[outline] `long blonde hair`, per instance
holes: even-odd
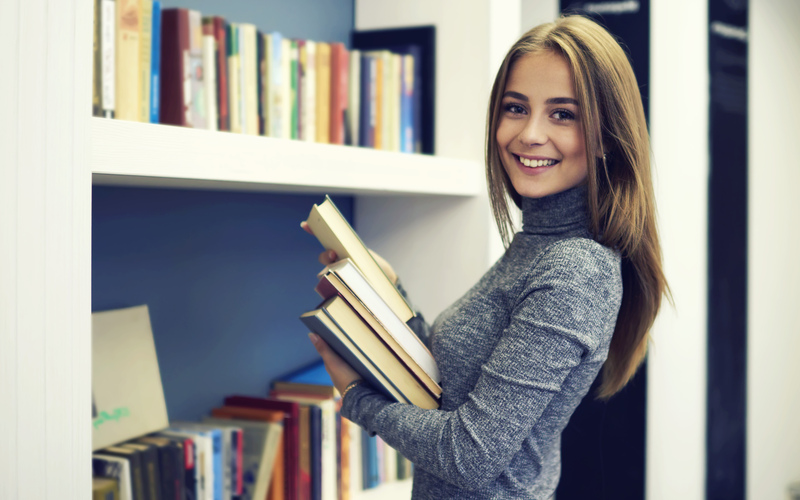
[[[508,246],[512,226],[508,203],[508,196],[520,208],[522,199],[514,189],[503,166],[496,141],[496,134],[501,115],[501,104],[509,71],[520,57],[531,53],[548,51],[561,55],[571,68],[577,97],[580,104],[588,166],[588,205],[590,213],[590,229],[597,241],[620,252],[622,259],[623,298],[608,356],[603,368],[603,377],[598,396],[606,400],[627,384],[644,359],[649,339],[649,331],[660,307],[662,296],[669,293],[662,267],[650,166],[650,149],[648,132],[640,93],[631,65],[624,51],[613,37],[598,24],[582,16],[567,16],[529,30],[511,47],[497,74],[490,97],[486,142],[486,159],[490,201],[504,243]]]

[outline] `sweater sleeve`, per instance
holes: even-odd
[[[523,293],[511,311],[510,321],[487,361],[483,364],[478,381],[465,402],[453,411],[424,410],[414,406],[391,402],[367,386],[359,386],[349,392],[343,402],[342,415],[381,437],[417,466],[447,482],[464,489],[480,489],[495,480],[509,465],[514,456],[570,373],[579,365],[586,354],[597,349],[606,333],[608,323],[615,321],[619,302],[607,299],[621,288],[618,258],[611,252],[590,241],[586,244],[556,244],[544,251],[531,266]]]

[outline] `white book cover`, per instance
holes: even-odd
[[[92,449],[96,450],[165,428],[169,423],[148,309],[146,305],[129,308],[92,313],[92,387],[93,396],[92,407]]]
[[[331,272],[339,276],[341,280],[361,301],[377,320],[406,352],[438,385],[441,381],[441,376],[432,354],[405,322],[400,319],[373,288],[361,272],[350,259],[343,259],[328,266],[321,273]]]
[[[217,91],[216,54],[216,43],[213,35],[203,35],[202,39],[203,49],[204,95],[207,114],[207,128],[210,130],[218,130]]]
[[[130,464],[129,460],[122,457],[98,453],[92,455],[93,459],[96,458],[106,461],[107,463],[103,470],[98,472],[93,464],[93,473],[98,476],[111,477],[117,478],[119,482],[119,500],[133,500]],[[109,463],[113,463],[113,467],[109,467]]]
[[[305,44],[305,71],[301,93],[302,131],[302,140],[313,142],[316,140],[316,42],[309,40]]]
[[[113,118],[115,113],[115,0],[102,0],[101,23],[101,69],[102,73],[101,82],[101,106],[104,118]]]
[[[242,60],[245,119],[243,123],[245,133],[251,135],[259,135],[258,90],[258,70],[257,29],[254,24],[244,23],[239,24],[241,36],[241,41],[244,48],[244,57]]]

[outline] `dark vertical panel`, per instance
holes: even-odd
[[[647,370],[644,364],[628,386],[606,403],[594,399],[599,383],[599,377],[572,417],[562,436],[562,475],[556,494],[558,500],[606,499],[611,500],[642,500],[645,494],[646,380]],[[579,2],[561,0],[562,12],[588,15],[601,23],[616,37],[628,54],[638,81],[646,114],[648,115],[650,32],[649,1],[603,1]]]
[[[747,0],[709,0],[710,129],[709,234],[708,358],[706,499],[735,500],[745,498],[746,420],[747,198]]]

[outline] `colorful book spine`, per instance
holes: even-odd
[[[139,79],[140,83],[140,112],[139,121],[146,122],[150,122],[150,110],[151,104],[150,100],[152,71],[152,37],[153,27],[152,20],[153,0],[141,0],[140,45],[139,60],[140,75]]]
[[[301,124],[302,132],[301,139],[307,141],[316,141],[316,42],[307,39],[304,45],[305,51],[305,55],[304,76],[302,81],[301,98]]]
[[[186,126],[191,126],[191,119],[190,110],[192,101],[189,58],[189,13],[187,9],[178,8],[162,9],[161,59],[162,63],[161,73],[159,123]]]
[[[299,89],[299,47],[296,40],[289,40],[289,47],[290,60],[289,65],[289,88],[288,101],[290,104],[290,112],[289,131],[285,138],[295,139],[299,139],[299,98],[300,94]]]
[[[160,81],[161,59],[161,0],[154,0],[152,6],[152,23],[151,46],[151,69],[150,74],[151,78],[150,93],[149,122],[154,123],[159,123]]]
[[[401,116],[400,147],[401,151],[407,153],[414,153],[414,132],[413,127],[414,123],[413,114],[414,72],[414,59],[412,55],[407,54],[402,56],[402,72],[401,107],[400,112]]]
[[[331,90],[330,99],[329,141],[333,144],[345,144],[345,111],[347,107],[349,87],[348,88],[349,68],[349,55],[343,43],[331,43],[330,69],[331,67],[330,85]]]
[[[227,28],[228,70],[228,81],[229,99],[228,104],[230,123],[230,131],[237,133],[242,133],[241,120],[241,114],[240,101],[241,97],[240,76],[240,70],[239,66],[240,62],[239,46],[238,25],[235,23],[230,23]]]
[[[224,131],[230,131],[230,122],[228,92],[228,57],[226,28],[227,24],[224,18],[217,16],[213,16],[213,32],[216,44],[216,57],[217,93],[218,129]]]
[[[203,67],[202,17],[200,11],[189,9],[189,61],[191,94],[190,123],[192,127],[200,129],[207,129],[207,124],[208,112],[206,106],[205,89]]]
[[[257,87],[258,109],[258,119],[259,135],[266,135],[266,88],[266,40],[263,32],[257,31],[256,35],[257,55]]]
[[[281,43],[281,58],[280,62],[281,68],[281,107],[282,114],[281,119],[281,128],[279,137],[286,139],[291,138],[292,113],[292,76],[291,72],[292,68],[292,44],[290,39],[286,38],[282,38]]]
[[[121,0],[117,3],[116,16],[116,73],[115,77],[116,87],[116,118],[126,120],[139,121],[140,117],[141,90],[140,79],[140,64],[141,0]]]
[[[330,59],[331,47],[329,43],[317,42],[317,64],[316,71],[317,75],[316,120],[316,141],[322,143],[328,143],[330,140],[330,94],[331,82],[330,78],[331,72],[331,63]]]
[[[216,61],[217,51],[213,28],[213,22],[202,19],[202,45],[203,67],[203,92],[206,120],[206,128],[210,130],[217,130],[218,126],[217,103],[217,93],[218,89],[217,80],[217,66]]]
[[[268,135],[278,138],[282,136],[283,130],[283,87],[284,83],[282,58],[283,60],[283,38],[280,33],[274,32],[268,35],[268,59],[267,63],[268,69],[268,107],[267,112],[270,131]]]
[[[349,56],[348,96],[346,115],[345,144],[356,146],[359,145],[360,131],[360,111],[361,101],[360,97],[361,77],[361,52],[358,50],[351,50]]]

